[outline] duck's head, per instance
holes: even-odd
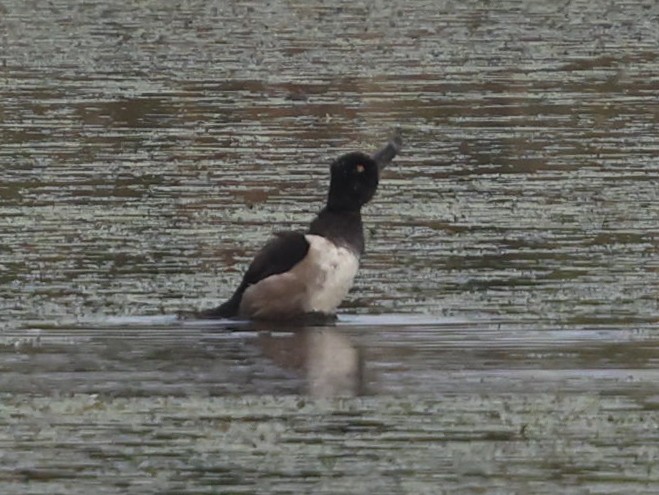
[[[335,211],[357,211],[372,199],[377,189],[380,172],[387,166],[400,150],[402,141],[398,130],[388,144],[371,156],[361,152],[352,152],[343,155],[333,162],[331,166],[331,178],[327,204],[328,209]]]
[[[327,204],[328,209],[335,211],[357,211],[373,197],[377,189],[379,178],[379,168],[374,159],[361,152],[353,152],[341,156],[331,164],[331,178]]]

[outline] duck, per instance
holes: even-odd
[[[401,130],[397,130],[384,147],[372,154],[356,151],[343,154],[330,164],[330,181],[326,204],[314,218],[305,232],[292,231],[276,232],[251,261],[240,283],[229,299],[216,307],[198,312],[197,317],[205,319],[236,319],[281,321],[298,319],[306,316],[335,317],[337,309],[353,285],[365,247],[364,231],[361,210],[375,195],[382,172],[400,152],[402,145]]]

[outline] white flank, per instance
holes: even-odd
[[[338,246],[321,236],[309,234],[305,236],[310,245],[309,250],[304,259],[287,272],[269,277],[248,288],[243,295],[239,312],[244,316],[254,318],[287,318],[310,312],[333,313],[350,290],[359,265],[359,257],[348,248]]]

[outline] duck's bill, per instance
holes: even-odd
[[[372,155],[373,160],[378,164],[378,169],[381,171],[387,166],[400,151],[402,147],[402,138],[400,129],[396,129],[393,136],[385,146]]]

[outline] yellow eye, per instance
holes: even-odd
[[[359,164],[355,166],[357,173],[363,173],[365,169],[365,166],[363,164]]]

